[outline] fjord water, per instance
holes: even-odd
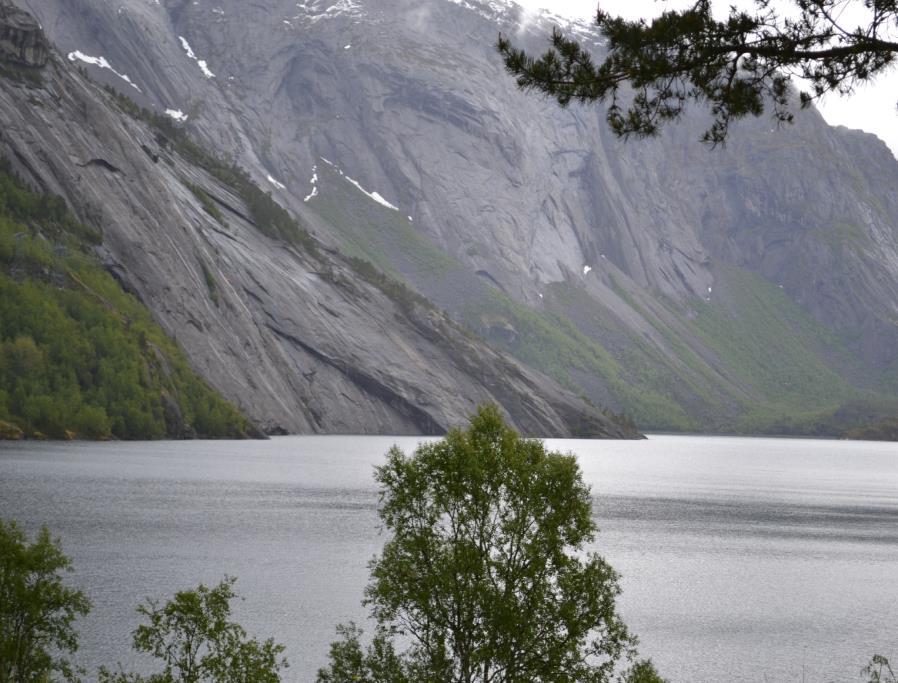
[[[596,547],[622,574],[621,611],[641,640],[641,649],[671,681],[855,681],[872,653],[898,656],[898,444],[680,436],[656,436],[642,442],[548,440],[550,447],[575,453],[594,494],[595,513],[601,528]],[[85,588],[94,603],[93,613],[81,622],[82,646],[77,659],[91,669],[121,661],[126,668],[145,668],[147,663],[131,654],[129,633],[138,622],[133,608],[146,596],[169,597],[173,591],[234,574],[245,600],[236,606],[236,615],[252,634],[284,641],[291,664],[285,680],[308,682],[325,659],[335,623],[365,618],[360,604],[369,560],[383,544],[376,517],[377,494],[370,472],[394,442],[410,451],[420,439],[372,437],[283,437],[266,442],[34,443],[0,445],[0,517],[18,519],[30,533],[45,524],[61,539],[76,568],[68,580]]]

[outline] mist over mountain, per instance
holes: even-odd
[[[302,431],[430,431],[455,423],[477,400],[499,399],[518,423],[531,431],[569,433],[590,408],[578,397],[632,415],[643,429],[836,432],[862,418],[894,412],[898,367],[898,162],[876,137],[829,126],[812,110],[780,130],[764,117],[736,126],[725,149],[709,150],[697,142],[706,123],[701,112],[652,141],[623,143],[613,138],[598,107],[559,107],[517,91],[492,46],[500,30],[529,46],[541,47],[557,19],[502,2],[371,0],[199,0],[22,0],[63,56],[35,108],[3,83],[4,151],[46,189],[63,195],[82,215],[92,211],[103,225],[108,267],[140,296],[210,382],[264,425]],[[158,164],[134,146],[160,153],[158,140],[144,126],[119,122],[78,75],[59,75],[77,67],[182,127],[205,146],[240,165],[326,247],[369,262],[446,310],[453,323],[396,313],[395,305],[368,284],[354,297],[322,278],[320,261],[253,231],[239,197],[178,157]],[[222,231],[182,181],[186,178],[214,197],[229,227]],[[224,305],[210,300],[198,255],[220,285]],[[586,25],[568,26],[597,49],[601,47]],[[79,166],[97,157],[120,171]],[[332,264],[355,287],[359,276]],[[457,323],[482,341],[454,331]]]

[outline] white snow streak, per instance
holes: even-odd
[[[332,162],[322,156],[318,158],[322,161],[333,168],[343,177],[369,198],[385,207],[395,211],[399,211],[399,207],[391,203],[376,191],[369,192],[357,181],[347,175]],[[313,167],[313,192],[304,200],[306,201],[317,195],[317,187],[315,184],[317,181],[317,167]]]
[[[345,179],[359,189],[364,194],[374,201],[394,211],[399,211],[399,208],[386,200],[376,191],[370,192],[366,190],[355,180],[345,175]]]
[[[77,60],[89,64],[96,66],[100,68],[109,70],[124,81],[140,92],[142,92],[140,89],[127,75],[120,73],[113,69],[104,56],[94,57],[85,54],[79,51],[73,51],[67,55],[68,59],[73,62]]]
[[[270,175],[267,175],[267,180],[275,187],[280,190],[285,190],[286,186],[282,183],[277,180]]]
[[[513,0],[447,0],[452,3],[475,13],[493,23],[506,23],[513,22],[517,24],[517,31],[521,32],[535,23],[543,27],[540,31],[553,25],[560,27],[564,32],[572,34],[582,41],[597,44],[601,43],[601,37],[592,23],[578,19],[566,18],[547,9],[541,9],[534,11],[522,10]]]
[[[206,61],[198,59],[191,46],[187,40],[183,36],[179,36],[179,39],[187,55],[191,60],[196,61],[201,70],[206,78],[214,78],[215,75],[209,68]]]
[[[196,61],[196,56],[191,47],[189,43],[183,36],[179,36],[179,38],[183,48],[190,59]]]
[[[291,18],[295,20],[301,20],[309,24],[314,24],[323,19],[330,19],[342,16],[357,19],[364,17],[364,12],[360,3],[355,0],[306,0],[301,3],[296,3],[296,7],[300,10],[300,14]]]
[[[166,115],[175,120],[182,123],[188,121],[188,115],[179,110],[172,109],[168,109],[164,111]]]
[[[312,187],[310,194],[304,197],[303,201],[306,202],[318,195],[318,190],[317,183],[318,179],[317,172],[317,165],[313,165],[312,169],[313,173],[312,177],[310,180]],[[331,162],[326,162],[329,164]]]

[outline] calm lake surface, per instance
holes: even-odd
[[[656,436],[641,442],[548,440],[550,447],[575,453],[593,490],[595,513],[601,529],[596,547],[623,575],[620,608],[632,630],[640,636],[642,654],[653,658],[664,676],[677,683],[725,681],[858,681],[860,669],[875,651],[898,659],[898,444],[676,436]],[[146,596],[166,598],[176,589],[217,582],[225,573],[239,577],[237,588],[246,599],[235,607],[238,618],[254,636],[272,636],[287,645],[288,681],[310,681],[324,660],[337,623],[366,617],[360,604],[369,560],[382,546],[371,469],[394,442],[410,451],[421,439],[366,437],[282,437],[267,442],[53,443],[0,444],[0,517],[18,519],[30,533],[47,524],[76,565],[69,581],[86,589],[95,607],[81,624],[82,646],[77,659],[91,669],[118,661],[133,669],[147,666],[130,652],[130,632],[138,623],[133,608]]]

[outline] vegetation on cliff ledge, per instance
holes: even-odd
[[[5,164],[0,164],[0,438],[37,438],[140,439],[200,437],[246,437],[254,428],[234,407],[222,399],[191,370],[182,352],[152,319],[147,309],[100,267],[88,249],[102,240],[97,232],[73,219],[61,198],[36,194],[22,187]]]

